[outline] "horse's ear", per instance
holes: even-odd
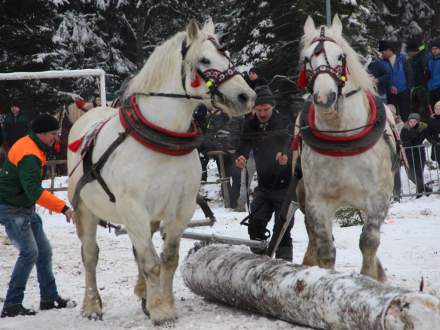
[[[186,28],[186,30],[189,40],[196,40],[200,31],[200,27],[198,21],[192,18]]]
[[[332,24],[332,28],[337,34],[341,35],[342,33],[342,23],[338,15],[336,14],[335,13]]]
[[[315,24],[312,17],[310,16],[308,16],[304,26],[304,34],[309,34],[315,31],[316,29]]]
[[[215,34],[215,27],[213,22],[212,17],[209,17],[207,21],[205,23],[203,27],[203,31],[207,32],[209,34]]]

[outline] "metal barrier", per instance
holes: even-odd
[[[418,198],[424,196],[428,196],[431,194],[440,194],[440,172],[438,160],[440,161],[440,153],[438,156],[436,152],[440,152],[440,145],[432,145],[428,143],[425,144],[414,146],[404,148],[408,162],[409,168],[401,167],[399,172],[395,174],[394,191],[394,199],[397,200],[403,197],[414,197]]]

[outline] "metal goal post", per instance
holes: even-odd
[[[81,69],[77,70],[57,70],[51,71],[29,72],[20,72],[4,73],[0,73],[0,81],[9,80],[29,80],[50,79],[73,78],[85,77],[90,76],[95,76],[99,77],[100,93],[101,101],[104,106],[106,103],[106,96],[105,75],[105,71],[101,69]]]

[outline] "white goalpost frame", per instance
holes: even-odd
[[[101,104],[106,106],[106,96],[105,75],[105,71],[101,69],[81,69],[77,70],[64,70],[52,71],[30,72],[22,72],[4,73],[0,73],[0,81],[9,80],[27,80],[50,79],[71,78],[75,78],[91,76],[95,76],[99,77]]]

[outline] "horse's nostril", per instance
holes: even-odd
[[[248,95],[243,93],[242,93],[238,95],[238,99],[240,103],[247,103],[249,99]]]

